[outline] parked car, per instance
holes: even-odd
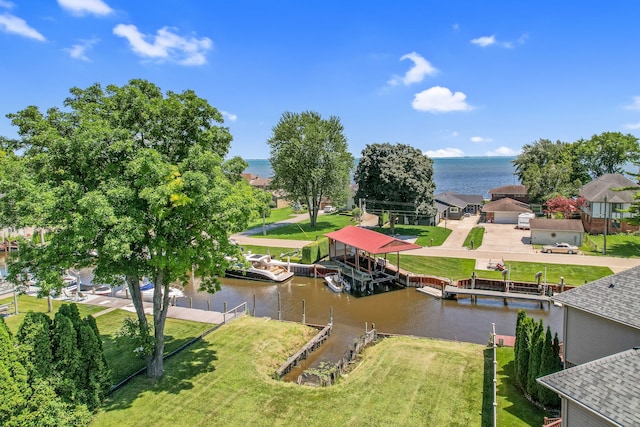
[[[331,206],[332,205],[328,205],[324,207],[324,213],[332,213],[336,211],[337,209]]]
[[[556,243],[552,245],[546,245],[542,247],[541,252],[546,253],[559,253],[574,254],[578,253],[579,248],[577,246],[568,244],[569,243],[560,242],[562,243]]]

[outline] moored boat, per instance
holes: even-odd
[[[338,293],[341,292],[350,292],[350,284],[338,273],[329,273],[324,278],[327,285],[331,290]]]
[[[293,277],[294,273],[290,271],[284,266],[272,260],[270,255],[252,254],[245,254],[245,260],[251,265],[248,267],[242,263],[236,263],[227,268],[225,275],[227,277],[252,280],[276,282],[283,282]]]

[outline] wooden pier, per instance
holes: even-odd
[[[506,306],[508,299],[525,300],[539,302],[541,307],[544,308],[544,302],[550,304],[550,299],[548,296],[544,295],[525,293],[508,292],[477,289],[472,289],[460,288],[448,285],[445,288],[443,297],[462,295],[471,296],[473,298],[481,297],[496,298],[502,298]]]
[[[276,379],[280,379],[302,360],[306,359],[310,353],[319,347],[329,336],[332,330],[332,322],[330,322],[315,336],[308,342],[296,353],[292,356],[288,358],[286,362],[275,372],[274,377]]]

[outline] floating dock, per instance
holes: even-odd
[[[472,289],[460,288],[448,285],[446,285],[443,298],[459,295],[465,295],[473,297],[479,297],[500,298],[504,299],[504,303],[507,304],[507,299],[525,300],[539,302],[542,309],[544,303],[550,303],[550,298],[545,295],[522,293],[497,291],[477,289]]]

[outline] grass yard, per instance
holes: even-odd
[[[317,332],[300,324],[245,317],[216,330],[201,342],[165,363],[165,377],[157,381],[139,377],[114,394],[95,418],[92,426],[126,425],[155,426],[227,424],[232,425],[283,426],[299,425],[312,426],[340,425],[359,426],[384,425],[413,426],[439,425],[480,426],[482,419],[483,367],[483,346],[472,344],[403,337],[389,338],[366,350],[360,363],[350,374],[335,386],[325,388],[303,387],[271,379],[271,375],[284,360]]]
[[[528,262],[520,262],[504,260],[505,267],[510,270],[510,276],[511,280],[518,281],[535,282],[535,274],[540,271],[543,272],[542,280],[544,280],[544,272],[546,267],[546,282],[555,284],[560,283],[560,277],[564,277],[565,284],[576,286],[613,274],[612,270],[609,267],[562,264],[551,264]],[[502,279],[502,272],[498,271],[482,270],[476,270],[476,275],[481,278]]]
[[[640,257],[640,236],[629,234],[617,234],[613,235],[606,235],[607,245],[606,256],[612,256],[630,258],[636,258]],[[596,244],[596,248],[592,248],[585,244],[579,249],[587,255],[603,255],[602,250],[604,246],[604,235],[599,235],[593,236],[589,235],[588,238]]]
[[[269,217],[265,218],[265,224],[270,224],[286,220],[295,216],[295,213],[291,207],[285,207],[283,208],[275,209],[271,209]],[[248,225],[247,229],[250,229],[260,227],[263,225],[263,218],[259,218],[250,222]]]
[[[510,347],[498,347],[496,351],[497,357],[497,425],[503,427],[542,426],[544,416],[551,416],[540,408],[528,401],[522,394],[515,384],[514,357],[514,349]],[[484,349],[485,359],[483,413],[482,426],[492,426],[493,378],[493,348]]]
[[[301,256],[301,249],[299,250],[297,255],[294,255],[297,249],[295,248],[274,247],[268,246],[246,245],[240,245],[244,248],[244,252],[250,251],[255,254],[270,254],[273,259],[276,259],[286,261],[287,254],[289,254],[291,262],[300,262]],[[282,258],[281,255],[285,255]]]
[[[547,283],[560,283],[560,277],[564,277],[565,284],[576,286],[613,274],[609,267],[536,263],[505,260],[505,265],[510,271],[510,277],[512,281],[535,282],[535,274],[539,271],[546,271]],[[502,272],[489,270],[475,270],[476,263],[475,259],[465,258],[430,257],[400,254],[400,268],[415,273],[442,277],[456,280],[470,277],[474,271],[479,278],[502,279]],[[389,262],[396,263],[395,256],[390,256]]]
[[[472,249],[477,249],[482,243],[485,233],[485,227],[473,227],[470,231],[465,240],[462,246]]]
[[[266,237],[261,234],[251,237],[262,238],[290,239],[292,240],[316,240],[316,237],[321,237],[326,233],[338,230],[348,225],[357,225],[357,221],[353,220],[353,216],[336,213],[331,214],[325,214],[317,217],[316,227],[311,227],[309,219],[298,223],[287,224],[267,231]]]
[[[48,303],[46,298],[38,298],[27,295],[20,295],[18,298],[18,314],[5,317],[5,322],[11,331],[15,333],[22,322],[26,313],[29,311],[40,312],[48,312]],[[104,308],[83,304],[77,304],[80,315],[82,317],[104,310]],[[60,306],[65,303],[70,303],[73,301],[63,301],[53,299],[53,313],[48,313],[52,319]],[[9,303],[13,303],[13,296],[0,300],[0,304]],[[14,309],[12,306],[11,312],[12,314]]]
[[[112,383],[117,384],[146,365],[144,360],[135,357],[133,353],[133,347],[128,340],[118,339],[116,335],[120,329],[125,318],[135,318],[136,314],[122,310],[115,310],[96,318],[101,337],[106,358],[112,371]],[[165,326],[165,343],[164,354],[169,353],[214,326],[204,323],[167,318]],[[149,315],[148,320],[153,321]]]
[[[451,234],[451,230],[436,226],[411,226],[397,225],[395,228],[395,235],[406,236],[418,236],[418,237],[415,243],[421,246],[441,246],[446,239]],[[372,228],[375,231],[386,234],[390,234],[390,227],[387,225],[383,227]]]

